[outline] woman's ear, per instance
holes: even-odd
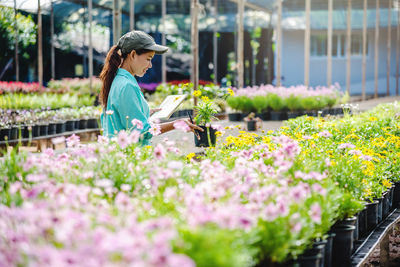
[[[135,58],[136,53],[135,49],[134,51],[133,49],[130,53],[130,54],[133,60],[134,56]]]

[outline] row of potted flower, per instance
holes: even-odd
[[[137,142],[141,136],[137,131],[123,132],[111,140],[99,136],[99,143],[82,146],[75,135],[65,140],[69,149],[58,155],[52,149],[39,154],[8,154],[0,164],[0,173],[5,173],[8,179],[0,179],[0,219],[0,236],[7,236],[0,245],[0,255],[11,264],[45,264],[56,265],[66,262],[89,262],[94,265],[105,265],[109,263],[116,265],[195,266],[252,266],[268,262],[309,261],[313,251],[315,263],[320,261],[325,239],[334,236],[327,231],[331,230],[339,236],[343,232],[354,234],[355,227],[343,226],[354,214],[362,214],[365,202],[369,202],[391,188],[399,173],[400,167],[395,158],[400,151],[399,122],[395,114],[400,111],[398,104],[377,108],[373,113],[326,120],[319,118],[305,117],[290,121],[279,131],[261,135],[242,133],[237,137],[231,136],[215,148],[206,150],[205,156],[199,157],[192,153],[183,158],[172,141],[142,148]],[[345,266],[349,255],[336,255],[332,259],[337,266]],[[349,247],[349,243],[333,238],[333,249]],[[156,135],[158,126],[153,125],[151,132]],[[134,122],[135,127],[140,128],[140,123]],[[367,217],[373,214],[367,209]]]
[[[42,93],[47,91],[48,89],[45,87],[39,85],[39,83],[35,82],[29,83],[19,82],[15,82],[11,81],[11,82],[4,81],[0,81],[0,94],[9,93]]]
[[[279,120],[301,116],[305,112],[311,115],[320,110],[324,109],[327,114],[333,112],[332,108],[335,104],[342,103],[348,99],[348,95],[342,96],[337,86],[326,87],[308,88],[304,86],[293,86],[288,88],[280,87],[275,87],[271,85],[264,85],[262,86],[257,86],[240,89],[233,89],[234,95],[229,96],[226,100],[228,105],[233,111],[230,116],[231,120],[241,120],[239,111],[243,113],[257,112],[261,118],[265,120],[277,118]]]
[[[91,129],[95,129],[99,128],[98,120],[99,116],[99,109],[95,107],[84,107],[82,108],[64,108],[57,110],[21,110],[17,111],[5,110],[0,110],[0,141],[6,141],[17,140],[20,138],[32,138],[57,134],[90,128]]]
[[[52,109],[67,107],[71,107],[92,106],[95,101],[95,96],[85,95],[81,96],[68,94],[54,94],[50,93],[36,94],[25,94],[17,93],[15,94],[8,94],[0,95],[0,109],[11,109],[15,110],[22,109],[40,109],[43,107],[48,107]]]

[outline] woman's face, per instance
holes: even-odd
[[[153,66],[152,65],[151,61],[155,54],[155,52],[153,51],[141,54],[141,55],[135,54],[137,53],[133,50],[131,54],[132,58],[132,62],[131,66],[132,70],[132,74],[137,76],[139,77],[143,77],[147,70],[151,68]]]

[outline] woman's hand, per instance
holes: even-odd
[[[154,109],[150,109],[150,117],[152,115],[156,112],[160,111],[162,109],[160,108],[156,108]]]
[[[182,121],[183,121],[188,125],[190,129],[196,136],[199,141],[200,139],[200,137],[197,131],[196,133],[196,130],[203,132],[204,130],[200,127],[193,123],[188,119],[182,119]]]

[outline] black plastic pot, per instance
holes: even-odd
[[[270,114],[267,110],[266,112],[258,113],[256,113],[256,117],[260,118],[261,120],[266,121],[270,120]]]
[[[0,130],[0,141],[5,141],[6,139],[9,140],[10,136],[10,132],[11,128],[3,128],[1,129]]]
[[[359,212],[358,217],[358,236],[361,237],[365,236],[367,232],[367,207],[364,208],[364,209]]]
[[[33,125],[32,128],[32,137],[36,137],[40,136],[40,126],[38,125]]]
[[[87,128],[94,129],[98,128],[98,124],[97,119],[93,118],[89,118],[91,119],[88,119],[87,126]],[[182,111],[182,115],[180,116],[186,116],[187,112],[186,111]]]
[[[383,219],[386,218],[389,213],[390,208],[389,197],[390,196],[389,191],[388,191],[383,194],[382,209],[382,215]]]
[[[300,264],[297,262],[293,260],[289,260],[285,262],[281,263],[272,262],[271,260],[265,259],[264,259],[255,266],[258,267],[300,267]]]
[[[13,126],[12,128],[11,126],[9,140],[16,140],[18,139],[19,131],[19,127],[15,126]]]
[[[256,131],[256,127],[257,121],[255,120],[249,120],[251,121],[247,121],[247,130],[250,131]]]
[[[318,240],[320,241],[315,241],[313,245],[313,248],[318,249],[320,254],[321,254],[321,259],[319,263],[319,267],[323,267],[324,266],[325,256],[325,249],[328,242],[327,240]]]
[[[332,265],[332,254],[333,242],[333,238],[337,235],[334,233],[329,233],[327,238],[327,242],[325,246],[324,257],[324,267],[331,267]]]
[[[303,114],[311,117],[316,117],[318,116],[318,112],[313,110],[309,111],[311,110],[307,111],[304,111]]]
[[[56,134],[56,123],[49,123],[48,126],[47,133],[48,135],[52,135]]]
[[[350,260],[353,249],[353,232],[356,226],[349,225],[345,226],[338,226],[333,228],[332,230],[336,235],[333,240],[332,259],[332,266],[336,267],[337,266],[350,266]]]
[[[396,181],[394,184],[393,201],[393,205],[392,203],[393,208],[396,208],[400,206],[400,181]]]
[[[66,122],[60,122],[56,123],[56,132],[57,134],[64,133],[66,128],[65,123]]]
[[[276,121],[287,120],[288,116],[286,111],[270,111],[270,118],[272,121]]]
[[[80,120],[78,119],[74,121],[74,130],[76,130],[80,129],[79,124],[80,126]]]
[[[383,197],[379,198],[373,199],[379,202],[378,203],[378,214],[377,212],[378,223],[380,223],[382,221],[383,217]]]
[[[40,124],[39,127],[39,136],[44,136],[48,135],[48,124]]]
[[[288,111],[287,113],[288,119],[293,119],[303,115],[302,112],[298,111]]]
[[[323,246],[324,245],[321,245],[317,247],[314,247],[305,251],[301,256],[299,256],[298,260],[297,260],[300,266],[301,267],[319,267],[321,263],[322,259],[321,250]]]
[[[202,126],[198,126],[200,127],[204,130],[203,132],[197,131],[195,131],[199,134],[200,138],[199,140],[196,135],[196,134],[194,135],[195,145],[197,147],[204,147],[215,146],[216,142],[216,136],[215,134],[216,130],[211,127]],[[211,144],[210,145],[208,139],[207,128],[209,131]]]
[[[378,206],[379,202],[378,201],[374,201],[374,202],[366,204],[367,210],[367,231],[369,231],[373,230],[378,223]]]
[[[66,131],[74,131],[75,127],[75,121],[73,120],[67,120],[65,123]]]
[[[395,185],[393,184],[389,191],[389,207],[390,211],[392,211],[394,207],[393,206],[394,193]]]
[[[85,129],[87,128],[87,124],[88,120],[86,119],[80,119],[79,124],[79,129]]]
[[[241,121],[242,119],[242,113],[229,113],[228,116],[228,120],[231,121]]]

